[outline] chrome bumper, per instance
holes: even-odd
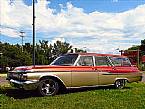
[[[25,81],[23,82],[16,80],[10,79],[9,81],[11,86],[18,88],[20,88],[26,90],[33,90],[37,88],[38,84],[38,80]]]

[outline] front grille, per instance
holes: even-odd
[[[22,79],[23,74],[21,73],[8,73],[7,77],[10,81],[10,79],[16,80],[22,82],[27,81]]]

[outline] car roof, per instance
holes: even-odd
[[[68,53],[70,54],[74,54],[86,56],[105,56],[118,57],[127,57],[122,55],[109,54],[105,54],[93,53]]]

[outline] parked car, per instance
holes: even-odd
[[[131,64],[128,58],[124,56],[107,54],[84,53],[74,53],[72,54],[66,54],[59,57],[55,60],[49,65],[30,66],[18,67],[16,68],[12,71],[8,73],[7,78],[12,86],[16,87],[17,88],[22,88],[26,90],[30,90],[37,89],[39,93],[43,96],[55,95],[56,94],[62,89],[71,87],[96,86],[109,85],[113,85],[117,88],[122,88],[124,87],[126,82],[136,82],[140,81],[142,77],[142,73],[139,71],[137,67],[131,65]]]

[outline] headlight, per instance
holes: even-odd
[[[27,74],[23,74],[20,76],[20,80],[27,80]]]
[[[25,81],[27,80],[27,74],[23,72],[9,72],[7,75],[7,79],[14,79],[22,81],[20,80]]]

